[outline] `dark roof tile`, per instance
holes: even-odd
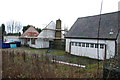
[[[92,16],[80,18],[78,18],[69,31],[66,35],[66,37],[73,37],[82,38],[80,37],[85,38],[98,38],[98,31],[99,23],[100,15],[95,15],[97,16]],[[100,31],[99,38],[115,39],[118,33],[118,13],[120,13],[120,12],[115,12],[111,13],[103,14],[101,16]],[[109,34],[112,29],[113,33],[112,35]]]

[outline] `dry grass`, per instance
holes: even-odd
[[[82,68],[70,66],[62,64],[55,63],[50,61],[49,57],[42,54],[31,54],[31,53],[43,51],[44,53],[44,50],[30,50],[30,49],[28,50],[24,48],[21,52],[21,49],[17,48],[19,49],[4,49],[2,50],[3,58],[3,78],[102,78],[103,67],[102,66],[102,62],[100,62],[99,71],[97,70],[98,66],[97,64],[90,64],[85,66],[87,66],[86,68]],[[99,74],[97,73],[98,71],[99,73]]]

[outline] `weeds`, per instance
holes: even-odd
[[[29,50],[29,52],[22,50],[24,51],[18,50],[10,50],[4,49],[3,51],[2,49],[3,59],[3,78],[94,78],[99,75],[96,75],[96,71],[97,67],[98,67],[96,63],[94,64],[86,64],[87,66],[87,68],[82,68],[70,66],[62,64],[59,64],[51,61],[51,59],[57,60],[58,58],[58,56],[54,55],[39,54],[35,54],[33,53],[32,55],[32,51]],[[69,61],[71,62],[79,62],[77,63],[83,62],[78,59],[81,57],[75,58],[77,57],[73,57],[73,60],[72,58],[70,59],[63,59],[67,61],[71,60]],[[101,63],[100,73],[102,73],[102,65]],[[63,53],[62,51],[58,53],[55,54],[61,54],[61,52]],[[100,74],[99,77],[102,77]],[[82,59],[83,61],[85,60],[83,59]],[[53,52],[52,54],[54,54]]]

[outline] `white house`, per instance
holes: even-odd
[[[117,43],[118,39],[117,39],[119,27],[119,23],[120,23],[118,19],[118,13],[120,12],[114,12],[112,13],[102,14],[101,17],[101,19],[99,33],[99,37],[98,34],[98,29],[99,25],[100,15],[86,17],[78,18],[69,31],[66,35],[66,52],[67,52],[74,55],[82,56],[86,56],[88,57],[102,60],[107,59],[114,57],[117,53],[116,54],[117,48]]]
[[[33,26],[30,27],[21,35],[20,40],[21,38],[21,42],[23,45],[27,45],[34,48],[49,48],[49,41],[52,41],[55,37],[55,32],[56,24],[52,21],[43,29],[42,30],[39,34],[37,31]]]
[[[50,44],[51,42],[54,43],[56,42],[54,41],[58,40],[60,41],[55,43],[62,43],[61,40],[62,42],[63,37],[62,32],[60,32],[65,30],[61,30],[61,20],[59,19],[55,21],[57,22],[56,23],[52,21],[43,29],[42,30],[40,33],[37,32],[33,26],[32,28],[32,26],[25,31],[20,38],[21,38],[21,41],[23,45],[27,45],[34,48],[50,48],[51,47]]]
[[[31,26],[20,36],[21,44],[23,45],[27,45],[31,47],[32,43],[34,45],[38,35],[39,35],[39,32],[32,26]]]
[[[56,24],[52,21],[43,29],[42,29],[41,33],[38,35],[36,41],[35,39],[35,44],[31,44],[30,46],[36,48],[49,48],[49,41],[53,40],[55,37],[55,32]]]

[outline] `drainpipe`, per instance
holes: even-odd
[[[105,43],[105,51],[104,60],[106,60],[107,52],[107,48]]]

